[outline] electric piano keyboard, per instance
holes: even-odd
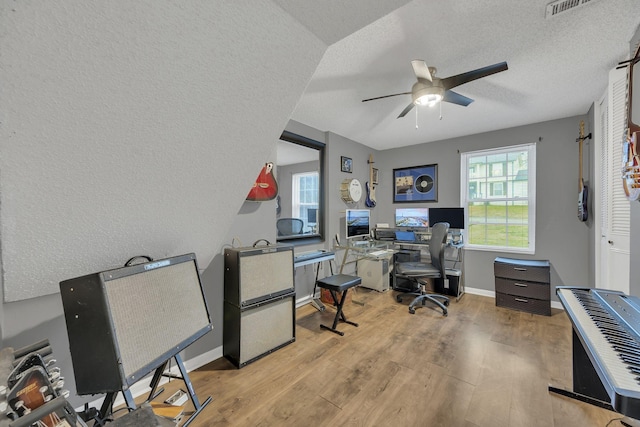
[[[580,396],[585,395],[598,401],[608,401],[615,411],[633,418],[640,418],[640,300],[617,291],[597,289],[558,287],[557,294],[573,325],[573,371],[574,391],[579,396],[570,396],[583,400]],[[594,370],[598,378],[592,378]]]
[[[322,250],[313,250],[315,251],[304,252],[299,254],[294,257],[294,266],[295,268],[310,264],[318,263],[324,261],[329,261],[335,259],[335,253],[330,251]]]

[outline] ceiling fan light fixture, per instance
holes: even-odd
[[[438,94],[426,94],[421,96],[414,101],[416,105],[425,105],[431,107],[433,107],[439,103],[442,99],[442,95]]]
[[[422,106],[426,105],[432,107],[438,104],[443,99],[445,90],[437,81],[433,83],[429,82],[424,82],[418,81],[412,89],[412,97],[414,105]]]

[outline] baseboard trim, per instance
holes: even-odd
[[[219,345],[219,347],[194,357],[183,362],[188,373],[195,370],[213,361],[223,357],[223,347]],[[130,390],[134,398],[136,398],[142,395],[147,395],[151,390],[145,378],[144,378],[131,386]],[[88,403],[90,407],[100,408],[104,399],[104,396]],[[114,403],[116,407],[125,403],[122,395],[120,392]],[[173,375],[181,375],[178,368],[174,363],[169,371]],[[160,386],[170,381],[164,377],[160,381]],[[76,411],[83,411],[85,407],[76,408]],[[147,378],[150,380],[151,376]]]
[[[495,298],[495,292],[493,291],[482,289],[473,288],[465,287],[464,289],[466,293],[483,296],[488,297]]]
[[[303,306],[312,302],[312,298],[311,295],[307,295],[307,296],[300,298],[296,300],[296,309],[297,309]]]

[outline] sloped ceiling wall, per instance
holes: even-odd
[[[272,149],[268,142],[278,137],[326,46],[280,9],[262,1],[247,9],[234,2],[62,2],[7,3],[2,13],[2,162],[0,166],[0,212],[5,301],[10,301],[57,292],[59,280],[119,266],[130,256],[145,253],[157,258],[195,251],[201,266],[209,265],[216,243],[224,237],[224,224],[230,224],[255,176],[253,172]]]
[[[110,2],[78,0],[47,2],[0,1],[0,231],[4,300],[9,302],[58,292],[58,281],[122,265],[129,256],[145,254],[158,258],[195,251],[202,269],[212,260],[265,159],[267,159],[328,45],[294,17],[300,10],[286,11],[286,2],[257,1],[219,2],[185,1]],[[359,16],[367,2],[362,0],[339,12]],[[323,22],[337,22],[327,6],[318,17]],[[348,34],[367,23],[353,18]],[[379,13],[407,1],[387,1]]]

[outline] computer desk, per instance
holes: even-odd
[[[357,275],[363,280],[359,286],[380,291],[387,289],[381,285],[385,282],[380,278],[381,274],[388,276],[388,270],[385,274],[385,267],[391,265],[390,259],[396,251],[387,244],[383,242],[379,242],[372,240],[358,241],[357,243],[347,240],[348,245],[343,245],[336,242],[334,245],[334,251],[343,250],[342,261],[339,267],[339,273],[344,275],[344,267],[350,264],[357,263]],[[381,267],[377,269],[371,265],[369,269],[361,269],[360,262],[370,262]],[[352,301],[357,304],[363,305],[362,302],[353,299]]]
[[[401,249],[409,247],[424,249],[428,249],[429,245],[429,240],[413,241],[379,240],[370,240],[363,244],[358,245],[351,242],[347,245],[334,244],[334,249],[339,250],[344,250],[339,271],[342,275],[345,265],[352,264],[364,259],[369,260],[378,260],[389,259]],[[462,235],[457,233],[451,233],[447,240],[447,247],[455,250],[455,256],[445,257],[445,261],[453,264],[453,268],[444,268],[448,272],[447,276],[457,278],[458,285],[455,298],[458,302],[465,292],[464,273],[464,241]],[[356,259],[348,260],[349,254],[354,254]],[[393,262],[390,262],[389,271],[393,268]]]
[[[373,240],[369,240],[367,241],[362,241],[366,244],[352,244],[350,241],[348,245],[335,244],[333,249],[340,250],[344,250],[339,272],[342,274],[345,265],[355,263],[359,260],[364,259],[370,259],[374,260],[379,259],[388,259],[397,251],[393,248],[390,248],[389,242]],[[355,255],[357,259],[348,260],[348,258],[351,253]]]

